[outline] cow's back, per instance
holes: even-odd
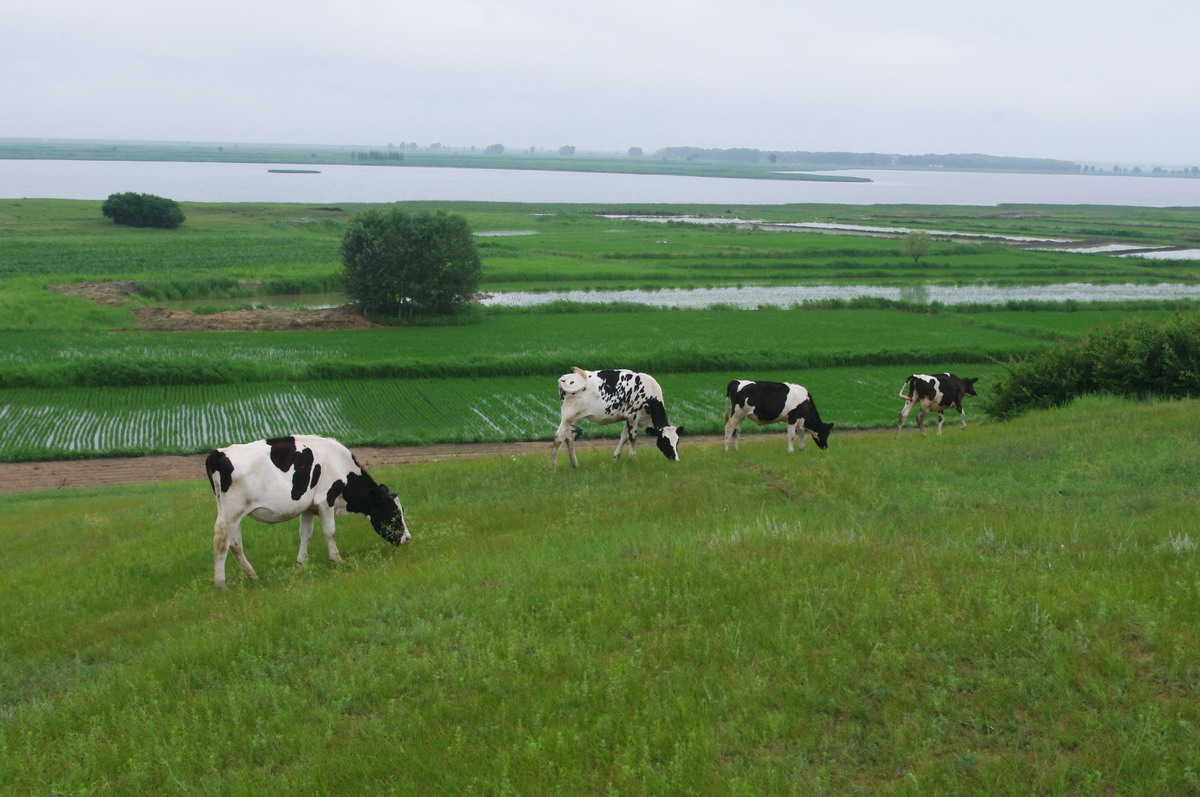
[[[206,463],[210,480],[218,497],[248,506],[264,507],[264,515],[294,516],[326,498],[332,486],[339,481],[344,485],[348,474],[362,472],[350,451],[338,441],[313,435],[296,435],[227,446],[211,453]]]

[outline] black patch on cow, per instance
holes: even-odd
[[[270,458],[272,462],[280,471],[285,472],[291,469],[296,452],[296,442],[293,436],[266,439],[265,443],[270,447]]]
[[[332,507],[335,503],[337,499],[343,492],[346,486],[345,482],[339,479],[333,482],[327,494],[326,501],[327,505]]]
[[[670,425],[664,404],[658,399],[651,397],[646,400],[645,407],[651,417],[652,426],[662,429]]]
[[[295,453],[291,460],[295,469],[293,473],[291,496],[293,500],[298,500],[307,492],[314,462],[314,455],[312,449],[306,448]]]
[[[601,380],[603,392],[607,395],[613,395],[617,393],[619,389],[618,383],[621,379],[622,371],[611,369],[606,369],[595,372],[596,376]]]
[[[321,465],[317,462],[313,467],[311,480],[309,486],[310,488],[315,487],[319,480],[321,472]]]
[[[961,413],[963,397],[977,397],[974,385],[979,378],[962,379],[951,373],[942,373],[931,377],[931,379],[922,379],[913,374],[907,379],[909,401],[934,401],[939,388],[942,394],[941,405],[933,405],[938,411],[953,407]]]
[[[765,381],[751,382],[738,389],[738,381],[732,381],[726,389],[733,407],[750,405],[754,407],[754,418],[764,422],[772,422],[782,418],[789,393],[789,387],[785,383]]]
[[[220,473],[220,492],[228,492],[232,484],[233,463],[223,451],[218,449],[212,451],[207,457],[205,463],[209,484],[213,486],[214,492],[218,489],[213,484],[212,477],[214,473]]]

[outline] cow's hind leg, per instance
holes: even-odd
[[[236,559],[243,569],[247,577],[251,579],[257,579],[257,575],[245,555],[242,544],[240,519],[233,523],[228,523],[219,518],[214,526],[213,548],[214,552],[214,586],[220,590],[226,587],[225,564],[228,552],[232,551]]]
[[[739,451],[740,431],[744,418],[735,412],[727,416],[724,431],[724,450],[728,452],[731,441],[735,451]]]
[[[898,437],[902,430],[910,413],[914,406],[914,402],[910,401],[906,401],[904,406],[899,414],[897,431],[894,437]]]
[[[565,442],[572,467],[578,468],[578,463],[574,447],[574,440],[577,428],[565,420],[560,425],[555,433],[549,466],[549,470],[554,471],[560,448]]]
[[[300,516],[299,527],[299,548],[296,560],[297,565],[305,565],[308,555],[308,544],[314,529],[314,515],[306,512]]]
[[[923,437],[927,437],[924,427],[924,420],[929,411],[926,407],[922,407],[917,417],[917,427]]]

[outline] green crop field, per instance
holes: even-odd
[[[0,790],[7,794],[695,794],[716,795],[969,794],[1187,794],[1198,788],[1200,549],[1196,476],[1200,469],[1200,406],[1194,401],[1133,403],[1093,397],[1070,407],[928,439],[859,434],[789,457],[778,440],[748,441],[737,454],[697,446],[676,464],[657,457],[614,463],[601,451],[584,455],[581,470],[547,474],[542,456],[412,465],[374,473],[400,490],[414,537],[404,548],[389,548],[355,515],[338,522],[343,565],[331,566],[319,546],[304,568],[297,568],[295,522],[273,528],[247,520],[246,549],[262,580],[251,585],[230,565],[228,593],[211,589],[212,491],[199,479],[189,483],[0,496],[6,555],[0,563]]]
[[[555,426],[553,380],[571,367],[629,367],[654,373],[667,388],[678,418],[696,432],[718,429],[723,385],[730,378],[781,378],[810,386],[827,415],[844,429],[892,424],[897,386],[907,373],[967,369],[987,382],[1003,375],[1001,363],[1131,315],[1167,317],[1178,308],[1142,303],[1088,307],[900,308],[665,311],[570,306],[478,312],[466,325],[293,332],[141,332],[131,308],[183,296],[235,304],[257,294],[325,291],[337,288],[340,232],[361,206],[329,207],[259,204],[185,204],[187,222],[176,231],[121,228],[102,219],[97,201],[5,200],[0,209],[0,459],[197,450],[281,431],[324,431],[352,444],[545,438]],[[1102,234],[1140,244],[1183,244],[1195,238],[1200,215],[1179,209],[849,207],[687,208],[451,203],[480,232],[528,232],[480,238],[485,288],[637,287],[647,290],[688,285],[860,283],[919,287],[930,283],[1195,282],[1192,264],[1030,250],[1002,244],[940,240],[919,264],[903,256],[896,238],[779,231],[714,224],[656,223],[609,216],[634,213],[692,213],[787,222],[812,220],[996,234],[1088,237]],[[141,297],[103,304],[50,289],[83,280],[127,280],[140,286]]]

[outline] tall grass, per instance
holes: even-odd
[[[247,551],[262,580],[253,586],[232,573],[228,595],[210,588],[211,490],[203,483],[0,497],[7,555],[0,564],[0,634],[6,642],[0,690],[0,784],[7,793],[788,794],[1186,793],[1197,788],[1198,565],[1200,513],[1194,496],[1200,449],[1177,444],[1200,433],[1196,403],[1088,402],[932,440],[863,435],[789,457],[775,441],[748,442],[737,455],[693,447],[678,464],[651,457],[613,464],[606,453],[584,454],[581,470],[547,475],[543,456],[381,469],[376,475],[399,486],[415,536],[411,546],[391,550],[356,516],[338,523],[344,564],[335,568],[318,556],[296,569],[294,528],[246,527]]]

